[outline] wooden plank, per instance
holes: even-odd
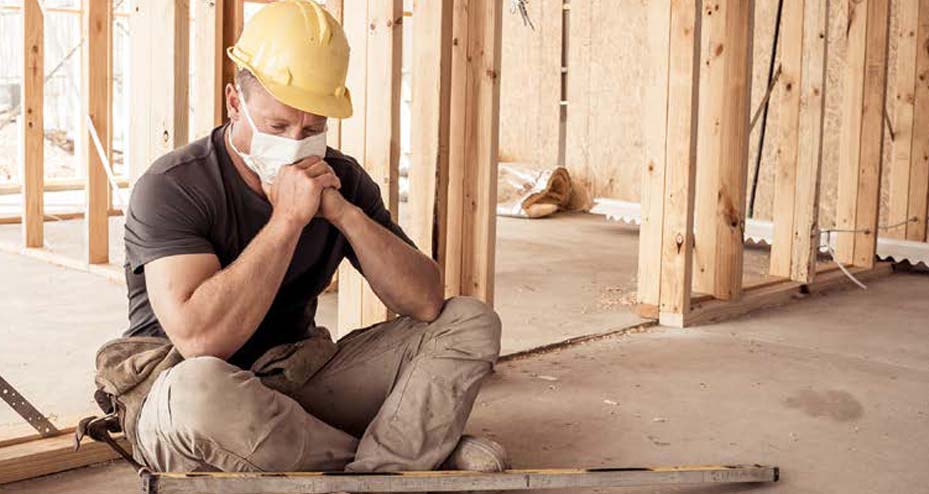
[[[346,85],[352,96],[353,116],[341,122],[341,152],[353,157],[363,166],[366,161],[365,146],[366,142],[367,94],[367,49],[368,45],[367,24],[367,10],[369,5],[367,0],[343,0],[344,13],[343,27],[351,50]],[[337,336],[363,326],[363,308],[364,280],[346,260],[339,269],[338,312],[338,323]]]
[[[380,188],[382,199],[394,220],[398,222],[399,204],[400,107],[403,0],[368,0],[368,34],[366,83],[367,101],[376,103],[366,105],[365,134],[365,158],[364,165],[367,172]],[[392,315],[367,282],[363,282],[363,314],[362,325],[366,326],[387,320]]]
[[[327,124],[328,128],[327,133],[327,146],[337,149],[341,149],[341,119],[329,118]],[[327,0],[324,6],[336,20],[341,25],[343,21],[343,0]]]
[[[127,166],[131,183],[135,182],[152,162],[151,137],[152,130],[150,97],[154,80],[151,61],[152,51],[152,41],[151,30],[152,16],[150,0],[132,0],[129,20],[130,38],[130,69],[127,75],[130,93],[129,104],[130,113],[133,117],[129,130],[128,159]]]
[[[449,218],[460,216],[460,294],[478,297],[489,304],[493,303],[496,220],[497,165],[499,125],[499,87],[502,15],[501,2],[478,2],[462,0],[463,8],[456,11],[453,21],[453,37],[458,40],[459,49],[452,49],[452,102],[449,168],[461,173],[461,181],[456,181],[450,175],[450,184],[462,190],[456,194],[455,210],[450,199]],[[456,95],[454,85],[465,84],[464,93]],[[465,29],[468,33],[465,39],[458,35]]]
[[[452,0],[417,0],[414,4],[411,82],[411,159],[409,175],[410,191],[408,202],[410,214],[410,235],[420,249],[442,264],[445,258],[444,248],[445,242],[448,187],[448,153],[451,62]]]
[[[658,318],[659,313],[661,270],[665,176],[667,161],[668,99],[670,7],[666,2],[648,2],[648,57],[646,93],[647,104],[652,110],[645,114],[644,128],[646,153],[641,188],[641,222],[639,232],[639,246],[637,276],[637,300],[643,317]]]
[[[840,270],[834,269],[818,274],[813,282],[808,284],[792,281],[785,281],[775,284],[765,284],[753,289],[747,289],[739,301],[725,301],[713,300],[699,301],[695,300],[693,310],[685,317],[684,326],[688,327],[735,318],[756,310],[783,305],[810,295],[841,288],[850,288],[856,286]],[[893,271],[892,262],[879,262],[873,268],[853,267],[848,270],[858,279],[863,282],[889,276]]]
[[[667,139],[664,211],[663,223],[659,319],[662,325],[680,326],[690,309],[692,274],[694,184],[699,96],[699,71],[701,28],[700,2],[692,0],[673,0],[670,15]]]
[[[232,494],[260,492],[267,494],[292,494],[314,492],[455,492],[566,489],[625,487],[650,485],[709,484],[759,482],[776,482],[780,476],[778,467],[756,465],[645,467],[612,467],[593,469],[562,469],[508,470],[490,473],[473,471],[424,471],[335,475],[319,472],[253,473],[200,472],[194,473],[158,473],[144,472],[142,476],[143,490],[150,493],[173,494],[213,492]]]
[[[864,0],[859,3],[851,3],[849,12],[845,117],[843,121],[840,155],[838,197],[836,216],[837,228],[851,231],[837,233],[836,259],[842,263],[865,267],[873,266],[876,245],[883,142],[889,20],[890,0]]]
[[[191,126],[191,138],[197,138],[208,135],[211,130],[222,123],[224,102],[223,63],[226,57],[223,47],[223,9],[224,0],[192,0],[192,13],[194,56],[193,65],[197,73],[191,91],[192,95],[191,102],[195,114]]]
[[[44,14],[37,0],[25,0],[23,4],[23,31],[24,35],[23,74],[23,125],[21,126],[23,134],[23,175],[23,241],[25,247],[41,247],[44,243],[44,225],[42,220],[44,205],[44,124],[43,113],[44,87]]]
[[[718,0],[703,4],[703,18],[709,28],[703,39],[707,40],[701,64],[701,97],[697,151],[699,165],[696,178],[695,227],[694,256],[697,262],[694,277],[695,289],[725,300],[737,299],[741,292],[746,179],[748,162],[749,112],[753,40],[754,0]]]
[[[929,240],[927,225],[929,209],[929,129],[929,79],[929,1],[921,0],[919,8],[918,38],[917,45],[918,49],[916,60],[917,80],[914,99],[914,137],[912,155],[914,161],[911,167],[909,202],[909,216],[914,219],[907,227],[906,239],[922,242]]]
[[[112,11],[110,2],[91,2],[84,6],[84,29],[85,37],[83,65],[83,106],[86,117],[82,117],[86,131],[82,133],[84,158],[86,167],[87,184],[86,188],[85,247],[85,258],[89,264],[107,264],[109,259],[109,225],[107,212],[110,208],[109,185],[104,163],[111,160],[112,72]],[[99,137],[105,156],[101,157],[93,143],[93,132]]]
[[[819,240],[819,207],[821,172],[823,155],[823,137],[826,94],[826,68],[828,57],[827,33],[829,22],[829,2],[804,1],[803,21],[802,71],[800,85],[799,132],[795,178],[794,212],[790,278],[796,281],[808,283],[814,280],[816,272],[816,258]]]
[[[78,452],[74,451],[73,435],[69,433],[59,436],[11,445],[0,448],[0,485],[13,482],[90,465],[118,458],[118,454],[107,445],[103,443],[89,441],[84,443]],[[119,437],[118,442],[125,449],[132,450],[126,438]]]
[[[784,0],[781,22],[780,67],[781,72],[778,82],[780,86],[779,116],[776,129],[778,133],[773,214],[773,242],[771,248],[769,273],[774,276],[790,277],[793,251],[794,219],[794,208],[797,191],[797,166],[800,135],[799,131],[801,88],[803,77],[803,64],[804,20],[805,0]]]
[[[223,86],[233,83],[236,70],[235,63],[225,55],[226,50],[235,44],[244,26],[244,19],[243,0],[223,0],[222,7],[223,11],[222,16],[223,23],[222,46],[223,55],[222,60],[222,82]],[[222,106],[222,122],[228,119],[227,109],[224,103]]]

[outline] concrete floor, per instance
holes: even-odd
[[[623,490],[629,492],[725,493],[730,492],[823,493],[922,492],[929,480],[929,275],[897,274],[871,284],[869,289],[828,294],[726,323],[684,330],[655,327],[504,362],[479,395],[468,431],[494,437],[508,447],[516,467],[639,465],[754,462],[780,465],[783,479],[775,485]],[[14,493],[131,493],[138,487],[132,470],[116,462],[5,486],[0,491]]]

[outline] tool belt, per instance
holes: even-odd
[[[95,400],[105,415],[88,417],[81,419],[75,432],[75,452],[85,436],[107,444],[137,470],[145,468],[145,462],[139,453],[136,425],[145,399],[158,376],[164,371],[182,362],[184,358],[168,338],[139,336],[117,338],[104,344],[96,353]],[[337,348],[326,328],[312,328],[312,335],[307,339],[271,347],[249,368],[266,386],[288,395],[301,387],[333,357]],[[110,434],[123,432],[132,447],[132,453],[125,450]]]

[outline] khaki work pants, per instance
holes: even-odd
[[[457,297],[448,300],[438,319],[428,324],[404,317],[352,332],[338,341],[335,355],[299,389],[289,396],[268,387],[252,373],[213,357],[192,357],[159,374],[140,411],[137,433],[140,452],[148,466],[157,471],[324,471],[345,470],[358,472],[435,469],[451,453],[460,437],[484,377],[491,372],[500,350],[500,320],[493,310],[475,298]]]

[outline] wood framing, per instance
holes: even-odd
[[[46,212],[43,216],[43,222],[79,219],[83,219],[86,214],[82,211],[78,212],[64,212],[60,213],[52,212]],[[24,219],[22,216],[0,216],[0,224],[22,224]],[[122,214],[122,211],[118,209],[111,209],[107,212],[109,216],[117,216]]]
[[[445,243],[448,188],[448,159],[452,26],[453,0],[417,0],[414,4],[411,91],[414,96],[411,103],[411,164],[409,176],[411,194],[408,202],[410,213],[410,236],[420,249],[443,265],[445,260]]]
[[[224,2],[234,0],[191,0],[194,57],[193,64],[196,75],[191,92],[192,96],[190,100],[194,111],[194,116],[191,125],[191,138],[205,137],[209,132],[223,121],[224,92],[223,79],[223,62],[226,58],[223,43],[223,24]]]
[[[52,179],[43,180],[43,188],[44,192],[53,192],[77,190],[83,190],[86,186],[86,182],[83,178],[67,179]],[[5,195],[20,194],[24,186],[22,183],[8,183],[0,185],[0,195]],[[124,178],[117,178],[116,181],[120,188],[128,187],[128,180]]]
[[[890,0],[864,0],[849,3],[849,21],[847,31],[847,71],[845,79],[845,100],[841,134],[836,217],[837,235],[836,260],[845,264],[866,267],[874,266],[877,233],[883,142],[888,40],[890,13]]]
[[[452,26],[449,158],[449,178],[445,275],[446,295],[474,295],[488,303],[493,303],[495,258],[497,171],[501,37],[501,2],[479,2],[475,0],[455,1]]]
[[[236,70],[235,63],[225,55],[226,50],[235,44],[244,26],[244,9],[243,0],[222,0],[222,24],[223,28],[222,35],[222,87],[224,88],[226,84],[233,83]],[[228,117],[227,107],[224,103],[221,107],[221,121],[225,121]]]
[[[83,105],[84,111],[82,139],[82,146],[86,168],[85,259],[90,264],[106,264],[109,260],[109,229],[108,212],[111,200],[106,168],[111,161],[112,71],[112,7],[109,2],[89,1],[84,4],[84,28],[85,38],[83,58]],[[98,139],[103,153],[95,144]]]
[[[23,241],[25,247],[42,247],[44,243],[44,226],[43,222],[44,198],[44,120],[43,115],[44,87],[44,14],[38,0],[25,0],[23,4],[23,30],[24,36],[22,108],[23,114],[22,132],[23,136],[22,175],[23,211]]]
[[[97,442],[85,441],[78,452],[74,452],[74,438],[72,432],[58,436],[8,445],[0,447],[0,485],[16,481],[63,471],[118,458],[117,454],[106,444]],[[129,450],[131,447],[126,439],[118,438],[120,445]]]
[[[701,1],[681,0],[670,3],[668,57],[667,107],[665,180],[661,244],[659,321],[664,325],[680,326],[690,309],[692,274],[694,187],[697,135],[697,123],[699,99],[699,69],[701,34]]]
[[[694,289],[724,300],[738,299],[741,291],[744,240],[743,242],[748,151],[754,12],[754,0],[716,0],[703,2],[702,31],[702,57],[700,65],[700,91],[697,157],[695,213]]]
[[[341,119],[329,118],[327,124],[328,128],[327,133],[327,146],[337,149],[341,149]],[[327,0],[324,5],[337,22],[343,23],[343,4],[344,0]]]
[[[189,136],[188,108],[189,72],[189,9],[187,0],[135,0],[135,7],[130,17],[131,41],[131,98],[130,111],[133,116],[130,132],[129,166],[132,183],[136,180],[156,158],[187,143]]]
[[[353,97],[353,117],[342,123],[341,136],[342,151],[358,160],[380,188],[383,203],[396,221],[399,207],[399,168],[400,100],[402,37],[402,0],[344,0],[344,28],[353,52],[350,59],[348,87]],[[343,263],[339,272],[339,333],[384,321],[391,315],[362,276],[347,263]]]
[[[781,115],[779,121],[780,138],[777,154],[773,216],[774,236],[770,258],[770,275],[809,283],[815,275],[815,259],[818,240],[819,191],[822,156],[827,48],[828,4],[824,2],[809,0],[786,0],[782,20],[781,65]]]
[[[884,232],[889,237],[918,241],[926,241],[927,205],[929,198],[929,0],[900,0],[898,4],[899,20],[896,66],[896,86],[893,94],[895,114],[892,158],[890,162],[889,213],[887,223],[893,227]]]
[[[685,319],[683,326],[688,327],[735,318],[756,310],[787,304],[794,300],[830,290],[855,287],[852,281],[837,267],[833,266],[820,271],[813,282],[809,284],[790,280],[775,280],[762,283],[745,289],[742,298],[738,301],[720,301],[707,296],[693,299],[693,309]],[[860,267],[850,267],[850,273],[862,282],[889,276],[893,271],[892,263],[881,262],[870,268]]]

